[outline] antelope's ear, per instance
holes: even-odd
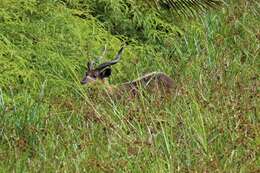
[[[111,68],[108,68],[104,69],[104,70],[100,72],[100,78],[102,79],[107,78],[111,75],[112,71]]]

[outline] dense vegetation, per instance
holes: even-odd
[[[259,101],[259,75],[260,3],[256,1],[238,0],[226,0],[220,9],[197,16],[173,13],[166,9],[151,8],[132,0],[96,0],[47,0],[43,1],[29,0],[0,0],[0,168],[0,172],[125,172],[258,172],[260,165],[259,153],[260,147]],[[100,61],[112,58],[125,40],[129,43],[120,62],[114,66],[110,83],[115,84],[134,79],[147,72],[162,71],[168,74],[176,81],[178,94],[171,101],[162,102],[156,98],[143,97],[127,103],[111,99],[98,94],[90,94],[92,90],[100,90],[99,86],[89,87],[80,85],[80,81],[85,69],[86,61],[95,59],[102,54],[103,48],[107,47],[106,55]]]

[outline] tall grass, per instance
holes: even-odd
[[[259,152],[260,139],[259,112],[259,13],[260,4],[256,1],[227,1],[222,9],[195,20],[169,21],[167,16],[157,16],[155,11],[144,11],[138,8],[128,9],[120,6],[120,1],[67,1],[2,0],[0,4],[0,166],[1,172],[148,172],[258,172],[260,167]],[[130,42],[120,62],[114,66],[110,83],[115,84],[134,79],[147,72],[156,71],[163,71],[171,76],[176,82],[178,95],[168,102],[145,96],[130,102],[120,101],[99,94],[99,88],[93,88],[97,93],[92,95],[92,88],[82,86],[79,82],[84,72],[86,61],[94,59],[101,55],[106,44],[108,49],[105,57],[111,60],[125,40]],[[101,16],[104,8],[108,10]],[[129,15],[134,16],[131,21]]]

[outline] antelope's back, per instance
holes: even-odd
[[[163,72],[154,72],[145,75],[135,80],[130,82],[124,83],[121,85],[121,89],[125,91],[129,91],[134,94],[135,94],[141,90],[143,89],[151,94],[156,94],[154,95],[161,94],[165,94],[167,95],[173,92],[176,88],[176,86],[174,80]]]
[[[160,92],[158,93],[168,94],[172,93],[175,88],[175,83],[172,78],[165,74],[166,73],[158,72],[154,72],[149,75],[149,74],[146,76],[144,76],[144,83],[147,90],[152,92],[156,94],[156,93]]]

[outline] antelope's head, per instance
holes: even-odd
[[[101,64],[95,68],[94,66],[94,62],[92,61],[88,62],[87,64],[87,68],[84,76],[82,80],[81,79],[81,84],[89,84],[87,83],[93,82],[99,80],[103,81],[104,79],[109,77],[111,75],[112,71],[111,66],[115,64],[119,61],[124,50],[124,47],[122,47],[117,54],[114,59],[114,60],[106,62]]]

